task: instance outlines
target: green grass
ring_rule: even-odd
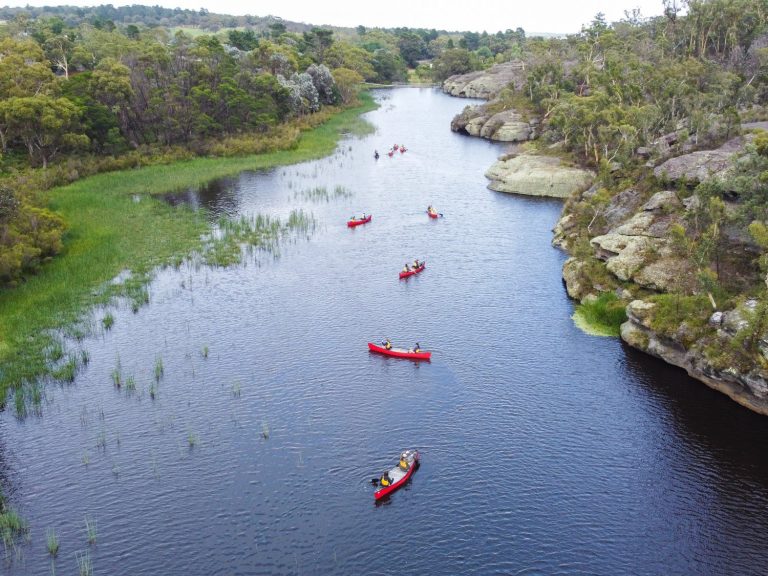
[[[47,528],[46,537],[46,546],[48,553],[52,556],[56,556],[58,552],[59,548],[59,544],[58,537],[53,527]]]
[[[4,508],[0,515],[0,535],[6,548],[13,544],[15,538],[24,534],[27,530],[27,523],[12,509]]]
[[[87,540],[89,544],[95,544],[97,537],[97,525],[95,520],[89,516],[85,516],[84,521],[85,523]]]
[[[40,273],[18,287],[0,292],[0,399],[5,399],[8,389],[52,375],[53,365],[65,353],[54,337],[56,331],[79,324],[94,306],[107,303],[117,296],[127,296],[134,311],[149,300],[146,286],[155,267],[180,263],[190,253],[202,249],[204,235],[211,230],[204,214],[184,207],[172,207],[154,196],[198,186],[214,179],[235,175],[246,170],[258,170],[320,158],[333,152],[341,133],[361,133],[365,123],[358,118],[361,113],[376,108],[372,97],[364,92],[361,105],[338,113],[323,124],[303,133],[294,149],[248,156],[221,158],[198,158],[167,165],[157,165],[139,169],[101,174],[49,191],[50,207],[63,217],[68,224],[63,253],[44,267]],[[112,280],[125,270],[131,270],[131,276],[123,283],[113,285]]]
[[[579,328],[590,335],[615,337],[620,335],[620,325],[627,320],[625,310],[627,305],[612,292],[602,293],[597,299],[578,305],[573,317],[574,321]]]
[[[92,576],[93,570],[92,562],[89,551],[85,549],[85,551],[76,552],[75,555],[78,566],[78,572],[79,576]]]

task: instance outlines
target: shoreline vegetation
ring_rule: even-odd
[[[120,297],[127,297],[135,309],[150,300],[146,287],[155,269],[170,265],[178,266],[194,253],[200,251],[213,227],[202,210],[194,211],[186,207],[172,207],[157,196],[198,186],[215,179],[235,175],[247,170],[262,170],[311,160],[331,154],[344,134],[364,134],[370,127],[359,115],[377,107],[370,93],[361,93],[358,104],[336,112],[318,125],[302,132],[296,141],[287,143],[287,149],[238,157],[204,157],[135,169],[102,173],[47,191],[48,207],[68,223],[62,252],[16,288],[0,292],[0,395],[6,401],[9,389],[15,389],[14,401],[18,415],[25,415],[28,405],[39,407],[41,399],[41,382],[49,378],[63,383],[72,382],[80,366],[87,363],[88,355],[84,349],[69,350],[62,341],[62,336],[78,343],[99,324],[106,329],[107,323],[95,318],[88,319],[88,314]]]

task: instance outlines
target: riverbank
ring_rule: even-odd
[[[41,396],[39,381],[46,377],[66,382],[73,380],[78,366],[89,361],[85,350],[66,350],[61,337],[73,337],[76,342],[95,329],[93,325],[108,318],[86,320],[88,310],[108,302],[116,296],[128,296],[136,306],[148,300],[144,287],[156,267],[180,263],[190,254],[201,248],[204,236],[211,228],[203,213],[180,207],[175,209],[154,196],[200,185],[214,179],[234,175],[246,170],[259,170],[311,160],[331,153],[342,134],[365,131],[365,123],[358,116],[377,107],[369,94],[362,94],[359,106],[342,111],[323,124],[302,134],[296,148],[252,156],[221,158],[201,158],[165,165],[101,174],[49,191],[50,207],[68,223],[63,253],[44,266],[41,272],[16,288],[0,294],[0,396],[6,399],[8,388],[16,387],[15,404],[18,412],[24,412],[28,403],[39,404]],[[109,283],[119,275],[126,276],[121,283]]]

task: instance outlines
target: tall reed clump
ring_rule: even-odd
[[[77,552],[76,551],[75,555],[78,566],[78,570],[79,576],[92,576],[93,572],[93,567],[92,562],[89,550]]]
[[[56,556],[58,552],[59,548],[59,542],[58,537],[56,533],[55,528],[49,527],[46,531],[46,548],[48,552],[51,556]]]
[[[157,356],[155,360],[154,369],[154,377],[157,384],[161,380],[164,374],[164,367],[162,357]]]
[[[86,530],[87,542],[90,544],[95,544],[97,537],[97,525],[95,520],[89,516],[86,515],[84,519]]]
[[[226,267],[242,262],[243,247],[255,248],[269,252],[276,253],[280,240],[290,234],[307,233],[316,230],[316,219],[311,215],[299,209],[290,211],[287,221],[283,223],[280,219],[259,213],[255,215],[242,215],[235,219],[221,218],[204,254],[204,262],[209,265]]]
[[[13,546],[16,538],[26,534],[28,530],[28,526],[21,516],[14,510],[7,506],[4,495],[0,492],[0,536],[6,549]]]

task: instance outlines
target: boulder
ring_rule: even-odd
[[[734,155],[744,150],[746,143],[751,139],[747,137],[738,137],[730,140],[717,149],[712,150],[696,151],[669,159],[654,169],[654,175],[658,178],[665,178],[673,182],[677,182],[683,179],[691,185],[695,185],[711,177],[723,176],[734,164]]]
[[[534,119],[530,121],[525,120],[522,115],[511,109],[492,114],[484,104],[480,106],[467,106],[461,113],[454,117],[451,123],[451,130],[457,132],[463,132],[473,136],[479,136],[490,140],[506,142],[524,142],[534,137],[538,119]]]
[[[491,181],[488,186],[492,190],[503,192],[535,196],[544,196],[560,198],[566,198],[576,192],[581,192],[590,186],[594,180],[595,175],[592,171],[565,166],[558,158],[530,155],[526,154],[498,161],[491,166],[485,174]]]
[[[517,142],[526,141],[530,139],[533,133],[532,127],[520,114],[513,110],[507,110],[498,113],[489,118],[484,124],[480,132],[480,136],[487,139],[506,142]]]
[[[592,286],[584,286],[582,279],[582,270],[585,263],[573,257],[567,259],[563,265],[562,275],[564,280],[569,297],[581,301],[587,294],[586,290]]]
[[[525,64],[519,60],[495,65],[488,70],[472,72],[465,74],[451,76],[443,82],[443,91],[453,96],[471,98],[492,99],[503,89],[511,85],[518,91],[525,85],[526,78]]]

